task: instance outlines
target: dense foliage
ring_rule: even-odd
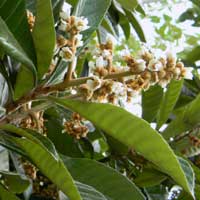
[[[0,147],[0,199],[5,200],[25,199],[96,200],[169,200],[173,199],[186,200],[200,199],[200,141],[199,137],[200,101],[200,77],[198,73],[199,45],[188,43],[191,49],[183,50],[179,55],[182,61],[171,51],[164,52],[166,45],[165,41],[171,42],[178,41],[184,34],[178,24],[188,19],[194,20],[194,26],[199,26],[199,1],[193,1],[193,7],[185,11],[179,18],[176,25],[170,15],[163,14],[164,24],[159,24],[161,19],[157,16],[146,15],[142,5],[135,0],[24,0],[1,0],[0,5]],[[163,53],[156,54],[154,49],[149,47],[141,22],[144,17],[148,17],[155,23],[156,41],[153,47],[161,49]],[[198,40],[196,36],[186,36],[187,41]]]

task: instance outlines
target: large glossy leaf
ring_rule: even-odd
[[[58,188],[62,190],[62,192],[66,194],[70,199],[71,200],[81,200],[80,194],[79,193],[76,187],[70,174],[65,166],[61,160],[57,160],[49,153],[47,149],[43,146],[31,141],[31,140],[24,138],[17,138],[13,137],[12,139],[16,144],[20,146],[20,147],[29,157],[36,166],[40,169],[42,173],[46,176],[54,183],[58,186]]]
[[[160,105],[163,95],[163,90],[159,85],[155,85],[155,86],[150,87],[150,89],[146,91],[143,91],[142,96],[142,116],[146,121],[151,122],[156,118],[156,115],[159,109]]]
[[[75,15],[78,16],[83,16],[87,18],[88,19],[90,28],[84,31],[83,33],[84,41],[89,41],[89,39],[92,34],[98,27],[103,19],[103,18],[107,11],[111,3],[111,0],[79,0],[77,6],[76,5]]]
[[[177,135],[192,129],[199,124],[200,120],[200,95],[198,95],[193,101],[186,106],[183,113],[177,116],[176,115],[176,119],[172,121],[164,131],[162,134],[166,139],[170,139],[170,137],[173,137]]]
[[[47,138],[41,135],[41,134],[29,129],[25,129],[19,128],[13,125],[9,124],[5,124],[5,125],[0,126],[0,129],[14,133],[20,136],[25,137],[38,144],[41,145],[48,150],[48,152],[52,154],[57,161],[59,158],[55,148],[52,142]]]
[[[158,113],[157,122],[157,128],[159,129],[167,120],[174,107],[175,106],[181,91],[183,83],[183,79],[180,81],[174,80],[170,82],[170,84],[168,86],[166,93],[165,93],[161,103],[160,109]]]
[[[0,199],[3,200],[19,200],[19,198],[17,198],[14,194],[9,191],[0,183]]]
[[[41,79],[45,72],[47,72],[52,60],[54,48],[55,48],[55,35],[54,22],[52,10],[51,1],[49,0],[37,0],[36,19],[33,31],[33,38],[36,51],[37,59],[37,65],[39,77]]]
[[[0,3],[0,15],[5,22],[15,38],[26,53],[31,60],[32,60],[34,64],[36,60],[34,47],[32,38],[31,33],[30,33],[28,24],[27,19],[25,7],[25,0],[19,0],[15,1],[11,0],[1,0]],[[1,27],[0,30],[2,29]]]
[[[133,148],[140,153],[147,159],[156,165],[164,172],[170,176],[191,195],[194,195],[187,180],[183,170],[180,165],[175,155],[172,150],[164,139],[155,130],[151,128],[149,124],[143,120],[135,116],[121,108],[116,107],[112,105],[106,104],[93,103],[77,101],[60,99],[55,98],[51,97],[51,99],[55,101],[59,104],[63,106],[67,107],[79,113],[84,117],[88,119],[98,127],[104,130],[105,132],[128,146]]]
[[[26,67],[22,65],[19,70],[19,72],[18,72],[15,86],[14,91],[14,98],[15,100],[19,98],[30,91],[34,86],[34,82],[35,82],[33,75]]]
[[[90,186],[76,181],[76,184],[79,191],[83,200],[108,200],[104,195],[92,187]],[[70,200],[69,198],[65,197],[63,198],[61,199],[63,200]]]
[[[106,196],[110,200],[130,200],[135,199],[140,200],[144,200],[145,198],[136,186],[124,176],[120,174],[120,173],[113,169],[104,165],[104,164],[88,159],[72,158],[61,156],[63,157],[61,157],[75,180],[84,183],[93,187],[100,192]],[[114,191],[113,188],[117,188]]]
[[[32,71],[35,72],[35,68],[33,63],[28,57],[18,42],[10,31],[3,19],[0,16],[0,46],[5,52],[6,53],[18,61],[22,63],[26,66]]]

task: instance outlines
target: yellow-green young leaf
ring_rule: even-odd
[[[19,198],[18,198],[12,193],[6,189],[5,188],[0,182],[0,199],[3,200],[19,200]]]
[[[71,200],[82,200],[82,199],[74,182],[70,174],[67,169],[64,165],[61,159],[57,160],[50,154],[45,147],[41,145],[31,141],[31,140],[24,138],[17,138],[13,137],[12,140],[14,142],[26,153],[36,166],[40,169],[42,173],[46,176],[54,183],[58,186],[58,188],[62,190],[62,192],[66,194],[70,199]]]
[[[156,117],[156,115],[159,109],[161,101],[162,101],[163,93],[163,88],[158,85],[154,85],[149,88],[149,90],[145,91],[143,91],[142,96],[142,118],[149,122],[152,122]]]
[[[20,69],[17,75],[17,79],[15,84],[14,95],[14,100],[16,100],[28,92],[32,89],[33,89],[35,80],[34,79],[33,75],[25,66],[21,65]]]
[[[183,83],[183,79],[179,81],[175,80],[171,81],[171,82],[168,87],[166,92],[163,97],[157,119],[157,129],[159,129],[167,120],[175,105],[177,101],[181,91]]]
[[[39,78],[43,78],[41,77],[47,72],[52,60],[54,48],[55,46],[56,35],[54,25],[54,21],[51,3],[51,0],[37,0],[36,19],[33,31],[33,38],[36,51],[37,58],[37,62],[38,74]]]
[[[26,54],[18,42],[10,31],[3,19],[0,16],[0,47],[4,52],[12,57],[23,64],[27,67],[35,74],[36,72],[35,67],[33,63]]]
[[[185,107],[184,112],[180,115],[177,116],[175,120],[172,121],[164,131],[162,134],[164,138],[169,139],[171,139],[170,138],[192,129],[193,128],[198,124],[200,123],[200,95],[198,95],[194,100]]]
[[[143,29],[138,20],[136,16],[131,12],[127,10],[128,11],[124,11],[126,12],[126,16],[127,16],[132,26],[136,32],[138,36],[142,42],[146,42],[145,34],[144,33]]]
[[[123,109],[109,104],[105,104],[93,103],[63,99],[59,99],[52,97],[50,99],[54,100],[58,104],[71,109],[72,110],[79,113],[84,117],[89,120],[108,134],[130,147],[133,148],[141,154],[147,159],[159,167],[161,171],[162,171],[170,176],[192,196],[194,196],[193,189],[193,185],[190,185],[182,168],[174,153],[162,136],[153,129],[150,126],[147,122],[135,116]]]
[[[117,0],[122,6],[123,7],[126,9],[131,10],[129,11],[133,11],[138,5],[138,1],[136,0]]]

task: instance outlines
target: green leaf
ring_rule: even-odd
[[[0,185],[0,199],[3,200],[19,200],[19,198],[18,198],[12,193],[6,189],[4,187],[1,183]]]
[[[108,17],[106,16],[105,16],[101,24],[101,25],[105,30],[106,28],[106,32],[107,31],[116,37],[117,37],[115,32],[115,28],[114,30],[112,23]]]
[[[124,176],[120,174],[120,173],[113,169],[104,165],[104,164],[88,159],[72,158],[61,156],[62,159],[72,175],[73,178],[78,181],[91,186],[106,196],[110,200],[130,200],[134,199],[141,200],[145,199],[144,197],[138,188],[130,181]],[[117,188],[114,191],[113,188]]]
[[[82,200],[107,200],[107,198],[101,193],[92,187],[88,185],[78,182],[76,182],[76,185],[80,193],[82,198],[84,199]],[[64,200],[68,200],[70,199],[66,197],[64,198],[62,199]]]
[[[6,24],[0,16],[0,46],[5,52],[6,53],[18,61],[22,63],[27,67],[35,74],[36,72],[35,68],[33,63],[28,57],[18,42],[14,37],[12,33],[10,31]]]
[[[187,53],[185,60],[188,62],[193,63],[198,60],[199,60],[200,56],[200,46],[195,46],[197,47],[194,47],[191,51]]]
[[[183,78],[181,81],[174,80],[169,83],[171,84],[169,84],[166,92],[163,97],[161,104],[160,109],[158,113],[157,120],[157,129],[159,129],[167,120],[170,114],[173,110],[174,106],[175,106],[181,92],[181,91],[183,84],[183,80],[184,82]]]
[[[14,173],[5,171],[0,171],[1,178],[4,182],[4,183],[8,189],[10,191],[14,193],[18,193],[19,194],[26,190],[30,184],[30,182],[26,179],[22,179],[19,174]]]
[[[136,9],[137,13],[138,12],[144,16],[146,16],[145,10],[143,8],[139,3]],[[150,16],[149,15],[149,17],[150,17]]]
[[[138,1],[136,0],[117,0],[122,6],[123,7],[128,10],[133,11],[138,5]]]
[[[19,72],[18,72],[15,86],[14,93],[14,99],[16,100],[22,96],[30,91],[34,86],[34,79],[33,75],[25,66],[21,65]]]
[[[58,186],[58,188],[62,190],[62,192],[66,194],[70,199],[71,200],[81,200],[80,194],[79,193],[76,187],[70,174],[67,169],[64,165],[61,159],[57,160],[48,152],[48,151],[44,146],[31,141],[25,138],[15,138],[13,137],[12,139],[16,144],[20,146],[20,147],[29,157],[36,166],[40,169],[42,173],[46,176],[54,183]]]
[[[144,33],[142,27],[139,22],[135,15],[129,11],[127,10],[128,11],[124,11],[126,12],[126,16],[127,16],[132,26],[136,32],[139,38],[142,42],[146,42],[145,34]]]
[[[0,98],[0,106],[2,106],[7,102],[9,93],[8,89],[8,85],[5,79],[0,72],[0,89],[1,93]]]
[[[173,120],[164,131],[162,134],[164,138],[168,139],[166,140],[170,139],[170,138],[192,129],[199,124],[200,120],[200,111],[199,113],[200,107],[200,95],[198,95],[194,100],[185,107],[184,112],[180,115],[176,116],[176,119]]]
[[[187,194],[183,191],[182,192],[178,198],[178,200],[192,200],[192,198]],[[195,187],[195,194],[196,200],[198,200],[198,199],[200,196],[200,185],[198,184],[196,184]]]
[[[164,139],[155,130],[151,128],[149,124],[143,120],[135,116],[123,109],[112,105],[106,104],[93,103],[77,101],[60,99],[49,97],[57,103],[74,111],[80,113],[84,117],[89,120],[95,125],[103,130],[108,134],[130,147],[133,148],[150,161],[160,168],[160,170],[166,173],[171,177],[190,194],[193,196],[193,190],[191,190],[189,184],[183,171],[175,155],[172,150]]]
[[[10,0],[2,0],[4,1],[0,1],[0,15],[7,25],[10,31],[31,60],[35,65],[36,61],[36,58],[35,51],[32,38],[27,20],[27,16],[25,8],[25,0],[20,0],[16,1]]]
[[[130,33],[131,33],[129,21],[127,19],[125,15],[120,14],[120,26],[121,26],[123,31],[126,38],[127,39],[129,39]]]
[[[26,131],[9,124],[5,124],[7,125],[2,125],[0,128],[6,131],[18,134],[19,135],[23,137],[21,138],[17,138],[10,136],[9,139],[12,143],[13,142],[21,148],[25,154],[27,154],[29,157],[33,162],[41,171],[44,175],[45,175],[54,183],[67,195],[68,195],[71,200],[81,200],[81,198],[70,174],[67,169],[64,165],[62,160],[59,157],[56,151],[54,146],[49,139],[43,136],[42,135],[31,130]]]
[[[77,16],[83,16],[87,18],[89,22],[89,29],[85,30],[83,33],[83,40],[87,43],[93,32],[96,31],[104,17],[107,11],[110,6],[111,2],[111,0],[79,0],[74,13]]]
[[[163,95],[163,88],[158,85],[154,85],[156,86],[151,86],[148,91],[143,91],[142,96],[142,118],[149,122],[152,122],[156,117],[157,112],[158,112]]]
[[[134,179],[135,184],[141,187],[151,187],[159,184],[164,181],[164,180],[168,178],[163,174],[155,170],[151,169],[145,169],[147,170],[143,170],[145,171],[143,172],[138,176]]]
[[[186,176],[187,180],[189,184],[190,190],[193,190],[194,192],[195,184],[195,176],[192,168],[188,162],[182,158],[180,157],[178,157],[178,159],[183,170]]]
[[[55,46],[56,35],[54,27],[54,20],[52,11],[51,2],[50,0],[37,0],[37,4],[36,19],[33,31],[33,38],[36,51],[37,58],[37,62],[38,74],[39,78],[43,78],[41,77],[47,72],[52,60],[54,50]]]
[[[51,0],[52,4],[54,19],[54,21],[57,22],[59,18],[59,15],[63,5],[64,1],[65,0]]]
[[[42,135],[41,134],[29,129],[24,130],[24,129],[16,127],[16,126],[10,124],[7,124],[0,126],[0,129],[10,132],[14,133],[20,136],[25,137],[38,144],[41,145],[48,150],[48,151],[57,161],[59,158],[59,157],[53,144],[50,140]]]

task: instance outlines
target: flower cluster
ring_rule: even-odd
[[[126,102],[131,101],[132,97],[141,92],[141,90],[146,90],[153,85],[158,84],[162,87],[166,87],[172,79],[179,80],[183,78],[191,78],[192,74],[191,72],[192,68],[185,68],[183,63],[176,58],[172,53],[168,53],[164,56],[158,58],[150,51],[146,49],[142,50],[139,54],[137,58],[131,56],[129,52],[126,51],[122,56],[122,63],[127,63],[123,66],[121,63],[113,61],[113,45],[110,39],[105,44],[101,44],[95,49],[91,59],[88,64],[92,78],[85,83],[80,86],[79,89],[87,100],[98,102],[108,102],[118,105],[121,101]]]
[[[76,48],[81,47],[83,44],[82,38],[82,34],[79,33],[87,29],[88,29],[88,21],[86,18],[82,17],[70,16],[70,7],[67,7],[69,8],[65,11],[62,11],[60,14],[60,21],[58,26],[58,30],[62,33],[61,34],[57,36],[57,46],[59,54],[59,56],[66,60],[67,61],[72,61],[74,57],[76,50]]]
[[[89,65],[91,73],[100,77],[104,77],[105,76],[112,71],[113,73],[115,69],[114,68],[112,65],[113,49],[113,45],[112,40],[108,39],[106,43],[98,46],[97,47],[94,51],[93,54],[93,59],[89,61]]]
[[[70,120],[66,121],[64,124],[65,129],[64,127],[65,132],[66,132],[70,135],[76,138],[77,139],[79,139],[83,137],[86,137],[88,132],[89,132],[89,131],[88,127],[84,124],[84,119],[77,113],[73,113]]]
[[[140,53],[139,59],[136,59],[131,56],[125,56],[124,58],[129,68],[135,75],[134,79],[130,79],[126,81],[128,87],[133,89],[134,90],[140,91],[142,89],[148,89],[151,85],[158,84],[162,86],[162,87],[166,87],[170,82],[172,79],[179,80],[185,77],[186,75],[186,69],[188,68],[185,68],[183,63],[177,60],[176,56],[172,55],[174,54],[168,53],[165,57],[155,58],[155,56],[149,51],[145,50]]]

